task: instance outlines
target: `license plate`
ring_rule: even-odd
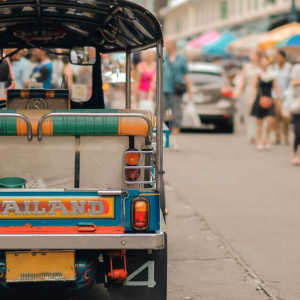
[[[35,252],[6,252],[6,266],[7,270],[6,279],[7,282],[33,282],[56,281],[72,281],[76,280],[75,265],[75,251],[60,251],[52,252],[39,251]]]

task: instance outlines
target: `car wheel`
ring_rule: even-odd
[[[234,133],[234,122],[232,121],[227,123],[226,123],[223,130],[225,133]]]

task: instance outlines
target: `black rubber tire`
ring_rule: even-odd
[[[227,133],[231,134],[234,133],[234,123],[233,119],[231,119],[225,122],[219,123],[216,126],[216,130],[219,132],[223,133]]]
[[[167,234],[165,234],[165,248],[161,250],[153,250],[151,253],[146,250],[140,251],[126,251],[127,262],[127,266],[128,276],[129,276],[140,268],[145,264],[149,262],[154,262],[154,277],[155,285],[154,287],[142,286],[129,286],[122,284],[110,284],[109,288],[110,296],[110,300],[167,300]],[[132,277],[132,281],[139,281],[148,282],[148,269],[146,268],[133,278]]]
[[[233,121],[231,122],[226,123],[226,125],[224,127],[224,132],[227,133],[234,133],[234,123]]]

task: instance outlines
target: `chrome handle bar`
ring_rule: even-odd
[[[0,113],[0,117],[6,117],[13,118],[11,117],[19,118],[23,120],[27,123],[27,137],[28,141],[31,141],[32,139],[32,128],[30,120],[24,115],[23,114],[15,113]]]
[[[148,129],[147,144],[151,144],[152,140],[152,133],[153,129],[151,120],[144,115],[143,114],[133,113],[72,113],[53,112],[45,115],[40,118],[38,125],[38,140],[41,141],[43,136],[42,129],[42,125],[44,121],[48,118],[53,117],[132,117],[141,118],[145,120],[148,124]]]

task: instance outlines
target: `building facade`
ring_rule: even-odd
[[[291,5],[291,0],[169,0],[167,5],[160,10],[159,14],[164,20],[164,30],[165,36],[176,40],[188,38],[198,35],[208,30],[226,28],[228,28],[235,25],[242,24],[272,15],[283,13],[287,13],[290,9]],[[296,3],[300,0],[296,0]]]

